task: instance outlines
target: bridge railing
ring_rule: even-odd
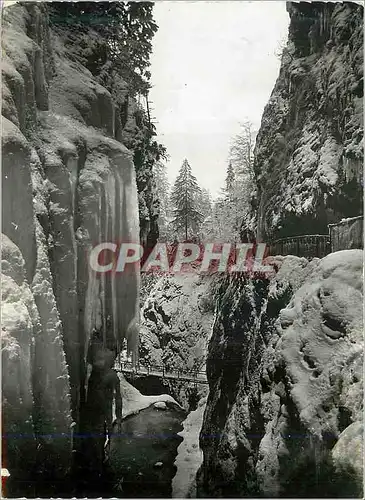
[[[120,363],[120,370],[132,373],[138,374],[142,374],[151,375],[156,374],[163,377],[166,376],[174,376],[178,378],[182,378],[187,377],[195,379],[206,378],[206,372],[202,370],[191,370],[185,369],[167,370],[164,365],[155,364],[139,363],[135,364],[131,362],[125,361]]]
[[[364,245],[364,218],[362,214],[361,216],[344,219],[337,223],[328,225],[331,241],[331,251],[334,252],[347,249],[361,249]]]
[[[314,257],[322,258],[332,252],[331,251],[330,235],[321,235],[317,234],[315,235],[306,235],[296,236],[279,239],[269,243],[269,255],[295,255],[299,257],[313,258]]]

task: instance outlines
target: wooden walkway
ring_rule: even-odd
[[[314,257],[322,258],[331,253],[331,243],[329,235],[321,235],[317,234],[315,235],[308,235],[294,236],[281,239],[269,243],[269,255],[295,255],[299,257],[313,258]]]
[[[269,255],[295,255],[299,257],[313,258],[314,257],[322,258],[332,252],[348,249],[362,249],[364,245],[363,234],[363,227],[364,215],[343,219],[339,222],[328,225],[329,230],[328,234],[320,234],[293,236],[276,240],[269,243]]]
[[[331,251],[333,252],[348,249],[362,249],[364,246],[364,233],[363,229],[364,223],[364,218],[362,214],[360,216],[344,219],[335,224],[329,224],[329,230],[331,242]]]
[[[154,376],[163,379],[192,382],[198,384],[208,384],[208,383],[205,371],[189,370],[175,370],[177,371],[166,370],[163,365],[157,365],[139,364],[135,365],[131,362],[121,362],[119,367],[116,368],[116,371],[120,371],[124,374],[134,376]]]

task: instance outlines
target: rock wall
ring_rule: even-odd
[[[361,496],[362,480],[362,360],[363,346],[362,327],[362,250],[347,250],[309,261],[293,256],[275,258],[274,264],[278,272],[272,280],[227,279],[221,291],[208,354],[207,369],[209,393],[200,440],[205,459],[198,475],[198,495],[205,497],[330,497]],[[348,444],[352,448],[342,454]]]
[[[363,126],[363,6],[348,2],[327,3],[323,2],[288,2],[287,7],[290,17],[289,33],[287,46],[283,49],[280,73],[268,103],[265,108],[256,142],[254,168],[257,185],[256,210],[257,238],[261,241],[302,234],[327,234],[327,223],[337,222],[344,217],[355,217],[362,213],[362,176],[363,154],[362,148]]]
[[[125,145],[132,154],[135,169],[138,195],[140,230],[140,240],[143,245],[154,246],[159,236],[157,221],[159,214],[159,201],[152,170],[154,165],[164,154],[165,148],[154,140],[156,131],[149,114],[147,74],[142,77],[142,67],[149,59],[151,30],[156,30],[151,14],[152,4],[122,6],[116,2],[104,3],[95,9],[92,2],[77,2],[73,4],[62,2],[53,2],[49,7],[52,30],[62,45],[69,59],[77,61],[91,72],[93,82],[97,84],[100,103],[99,110],[102,116],[93,116],[93,126],[104,127],[117,140]],[[117,46],[121,47],[125,44],[125,54],[121,54],[117,58],[114,50],[106,49],[105,36],[118,38]],[[123,20],[118,29],[112,16],[124,10]],[[70,73],[65,70],[63,78],[68,89]],[[89,102],[94,101],[93,92],[88,92],[85,96]],[[131,48],[137,44],[139,48],[136,52]],[[142,48],[143,52],[138,60],[137,54]],[[80,95],[77,82],[74,89]],[[144,24],[141,33],[138,23]],[[79,112],[83,113],[82,109],[77,106]],[[131,28],[134,21],[138,22]]]
[[[30,462],[23,458],[31,454],[27,441],[10,439],[26,429],[37,437],[37,459],[49,472],[52,468],[65,470],[69,465],[71,416],[77,423],[80,402],[83,396],[86,350],[92,329],[97,328],[103,332],[104,340],[120,344],[126,337],[132,350],[136,341],[135,321],[139,311],[138,298],[139,277],[134,270],[128,273],[97,276],[88,266],[88,256],[92,247],[102,241],[139,241],[138,199],[132,154],[115,137],[115,108],[109,92],[96,82],[89,71],[69,57],[61,39],[49,30],[48,9],[45,4],[24,3],[5,8],[3,16],[3,58],[2,73],[3,95],[2,145],[3,245],[2,253],[3,291],[3,392],[4,416],[3,431],[7,437],[6,465],[14,478],[21,468],[20,457],[27,474],[32,474]],[[67,458],[62,457],[62,450],[67,450]],[[12,489],[13,494],[25,494]]]

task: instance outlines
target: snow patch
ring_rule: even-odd
[[[198,408],[190,413],[183,423],[184,428],[179,434],[183,439],[177,450],[178,453],[175,462],[177,470],[172,482],[172,498],[196,498],[196,474],[203,461],[203,453],[199,446],[199,436],[203,421],[207,398],[203,398],[199,403]]]
[[[136,388],[129,384],[121,373],[117,373],[120,380],[121,393],[123,404],[122,416],[124,418],[137,413],[157,403],[164,403],[168,405],[170,404],[177,407],[182,410],[183,408],[178,404],[174,398],[167,394],[157,395],[143,395]],[[114,410],[114,417],[115,415],[115,408]]]

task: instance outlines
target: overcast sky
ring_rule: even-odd
[[[284,1],[226,1],[208,2],[200,0],[196,2],[178,1],[159,1],[155,3],[154,17],[159,27],[154,39],[151,71],[153,87],[150,94],[154,110],[152,114],[157,120],[158,138],[167,148],[171,158],[167,165],[170,181],[174,180],[184,158],[188,159],[200,184],[216,195],[224,183],[230,138],[239,131],[239,123],[247,119],[253,122],[255,128],[259,128],[263,109],[268,100],[278,74],[280,61],[276,54],[281,43],[286,38],[289,20]]]

